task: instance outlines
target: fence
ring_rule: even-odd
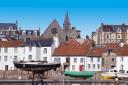
[[[72,80],[58,81],[48,80],[44,80],[44,85],[128,85],[128,81],[122,81],[116,82],[113,80]],[[32,80],[0,80],[0,85],[32,85]],[[41,85],[41,84],[40,80],[35,80],[35,85]]]

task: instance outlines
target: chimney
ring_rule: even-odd
[[[120,47],[123,47],[124,45],[124,43],[122,41],[120,44]]]
[[[60,43],[59,42],[59,38],[56,36],[53,37],[55,48],[57,48],[58,47]]]

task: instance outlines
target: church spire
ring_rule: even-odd
[[[64,20],[63,29],[65,33],[71,32],[70,31],[70,26],[71,28],[70,23],[70,22],[68,14],[68,11],[67,13]]]
[[[68,11],[65,17],[64,24],[65,25],[70,25],[69,16],[68,15]]]

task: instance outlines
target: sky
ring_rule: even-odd
[[[61,26],[62,27],[63,26],[64,18],[67,12],[68,12],[70,20],[71,26],[75,26],[78,30],[81,30],[81,35],[84,39],[86,35],[91,35],[92,32],[96,31],[97,28],[100,27],[101,23],[108,24],[121,24],[123,23],[128,24],[128,1],[126,0],[0,0],[0,23],[15,23],[17,19],[18,21],[18,26],[22,28],[23,29],[38,29],[40,26],[42,34],[44,31],[53,20],[53,19],[57,19],[57,20]]]

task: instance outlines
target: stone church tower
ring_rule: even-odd
[[[61,27],[55,18],[52,22],[47,28],[44,32],[41,37],[47,39],[48,38],[52,38],[52,40],[54,36],[57,36],[62,44],[65,40],[66,41],[70,39],[73,39],[80,38],[80,32],[78,29],[77,31],[75,27],[70,28],[72,27],[71,26],[69,18],[68,13],[67,13],[64,20],[63,29]]]
[[[71,26],[69,19],[68,12],[65,17],[63,27],[63,31],[65,35],[65,39],[68,40],[70,38]]]

